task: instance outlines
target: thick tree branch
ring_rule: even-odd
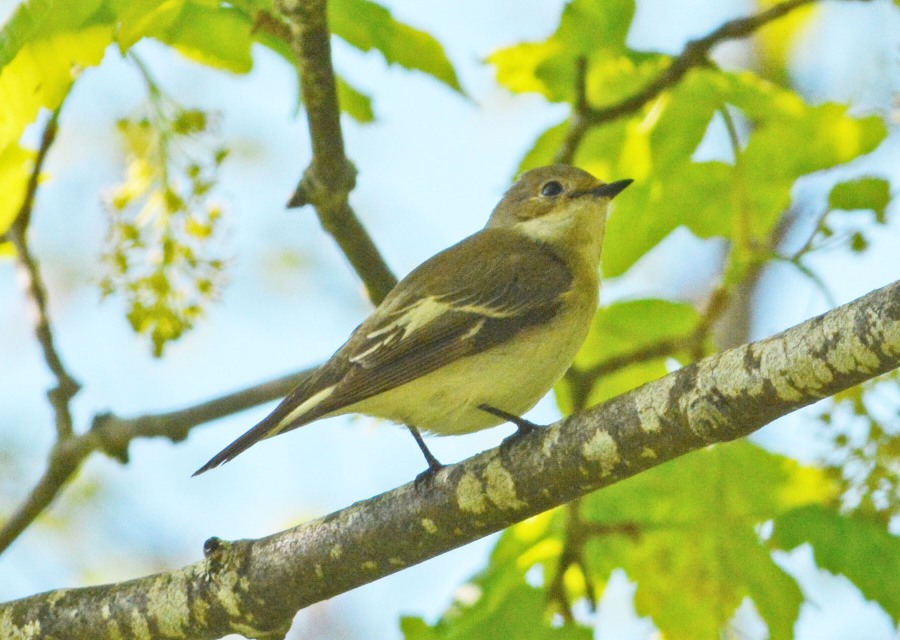
[[[279,6],[291,29],[291,45],[298,59],[302,97],[307,115],[313,151],[313,158],[288,206],[313,205],[323,227],[336,241],[365,285],[373,302],[379,303],[395,285],[396,280],[349,204],[349,194],[355,184],[356,169],[345,155],[335,78],[331,58],[330,41],[325,0],[281,0]]]
[[[636,112],[667,89],[675,85],[694,67],[707,65],[710,51],[721,42],[748,37],[763,26],[805,5],[819,0],[787,0],[751,16],[732,20],[723,24],[705,36],[688,42],[680,54],[672,60],[668,67],[634,94],[614,104],[597,108],[591,107],[583,100],[577,101],[566,135],[554,159],[558,163],[570,164],[584,136],[590,128]],[[576,89],[580,94],[584,92],[584,73],[577,75],[580,86]]]
[[[45,593],[0,605],[0,637],[31,638],[43,637],[140,638],[216,638],[235,631],[253,638],[283,638],[296,610],[408,567],[694,450],[747,435],[783,415],[900,366],[900,282],[894,283],[770,338],[716,354],[587,411],[572,416],[502,448],[487,451],[442,470],[423,488],[411,483],[325,517],[262,539],[226,542],[213,538],[206,543],[205,559],[179,570],[118,584]]]

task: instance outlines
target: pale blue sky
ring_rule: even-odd
[[[83,429],[94,414],[107,409],[125,415],[174,409],[323,360],[369,311],[358,281],[308,209],[285,212],[282,206],[309,158],[305,122],[292,116],[296,91],[293,71],[267,49],[255,49],[253,74],[237,77],[201,69],[153,42],[137,46],[167,91],[184,105],[223,110],[222,135],[235,148],[224,169],[218,196],[227,208],[227,251],[233,258],[230,287],[199,328],[156,361],[127,326],[117,299],[99,304],[95,286],[105,221],[98,194],[121,178],[113,122],[140,106],[145,95],[137,74],[111,49],[101,67],[85,72],[63,112],[61,133],[47,164],[52,179],[42,188],[33,225],[34,248],[44,264],[59,347],[72,374],[85,385],[74,404],[77,426]],[[38,528],[28,531],[0,560],[0,600],[44,590],[125,579],[194,562],[206,537],[238,538],[265,535],[408,482],[423,468],[421,455],[405,431],[367,418],[326,420],[255,448],[229,465],[192,480],[191,472],[265,413],[267,406],[195,430],[186,443],[134,442],[128,466],[95,455]],[[471,99],[463,99],[425,76],[385,66],[377,54],[364,55],[338,42],[335,47],[336,68],[373,97],[378,122],[362,127],[345,118],[347,151],[361,171],[352,203],[398,275],[481,226],[535,135],[567,113],[535,96],[513,96],[497,87],[483,58],[498,46],[546,36],[556,27],[561,1],[424,2],[389,1],[399,18],[433,33],[445,46]],[[898,89],[897,10],[883,3],[827,5],[827,12],[797,56],[797,76],[814,99],[838,98],[885,110]],[[52,440],[51,416],[43,394],[51,380],[36,348],[12,264],[3,261],[0,272],[0,446],[17,457],[0,472],[0,498],[8,511],[38,476]],[[482,566],[491,540],[477,543],[302,612],[297,627],[312,634],[317,625],[336,625],[332,638],[397,638],[399,614],[435,616],[450,602],[454,589]],[[750,9],[749,2],[685,2],[641,1],[630,43],[673,53],[688,39]],[[804,586],[816,601],[841,598],[843,616],[824,607],[805,607],[798,638],[844,638],[849,624],[873,638],[891,638],[884,615],[865,605],[841,579],[820,577],[806,565]],[[898,278],[897,219],[862,258],[829,253],[817,265],[841,303]],[[678,262],[671,251],[705,250],[683,236],[641,262],[627,278],[607,288],[606,297],[669,291],[684,285],[697,265]],[[768,275],[783,286],[754,325],[756,335],[766,335],[827,309],[827,302],[796,274],[782,269]],[[616,629],[616,637],[645,637],[649,627],[627,612],[627,586],[621,586],[601,610],[602,628]],[[454,461],[496,444],[511,430],[506,427],[470,436],[431,441],[439,460]],[[757,439],[778,450],[803,451],[809,428],[795,418],[788,427],[766,429]],[[900,141],[896,128],[877,156],[858,163],[860,169],[898,174]],[[823,176],[798,186],[797,197],[814,199],[835,177]],[[543,423],[558,415],[551,398],[539,405],[532,418]],[[740,45],[719,52],[727,60],[741,56]],[[805,567],[802,551],[786,562]],[[302,265],[293,267],[283,256],[292,254]],[[73,498],[94,492],[87,503]]]

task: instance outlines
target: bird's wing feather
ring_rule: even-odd
[[[271,414],[202,467],[197,474],[229,460],[262,439],[298,427],[427,374],[462,357],[478,353],[505,342],[523,330],[550,321],[572,284],[572,275],[562,259],[547,249],[504,229],[485,229],[423,263],[398,285],[371,316],[357,328],[346,343],[311,378],[292,392]],[[319,394],[320,398],[309,407],[303,407]],[[496,260],[498,247],[504,259]]]
[[[357,330],[326,366],[334,362],[333,373],[323,375],[317,386],[336,385],[333,391],[316,412],[324,415],[425,375],[460,358],[484,351],[505,341],[526,328],[541,324],[551,318],[561,302],[560,298],[572,287],[572,274],[560,258],[545,248],[506,230],[488,229],[467,239],[453,251],[442,252],[422,265],[394,290],[400,294],[387,300]],[[488,242],[495,257],[498,246],[504,261],[486,259]]]

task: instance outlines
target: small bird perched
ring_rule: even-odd
[[[433,471],[442,467],[423,442],[419,430],[441,435],[463,434],[509,422],[516,424],[521,434],[533,426],[522,418],[568,369],[586,337],[598,303],[600,256],[609,201],[632,183],[631,179],[605,184],[586,172],[567,165],[552,165],[524,172],[494,209],[485,228],[431,258],[405,276],[332,357],[288,395],[273,412],[206,463],[194,476],[223,464],[261,440],[330,416],[357,412],[407,425]]]

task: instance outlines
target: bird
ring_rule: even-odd
[[[551,165],[525,171],[496,204],[484,228],[424,262],[402,279],[334,354],[281,401],[271,413],[200,467],[194,476],[228,462],[258,442],[327,417],[352,413],[368,415],[406,425],[429,464],[422,477],[443,467],[426,446],[421,433],[437,435],[465,434],[512,421],[518,428],[514,436],[528,433],[535,425],[521,417],[537,403],[565,373],[586,338],[599,301],[599,264],[609,202],[633,181],[628,179],[607,183],[572,165]]]

